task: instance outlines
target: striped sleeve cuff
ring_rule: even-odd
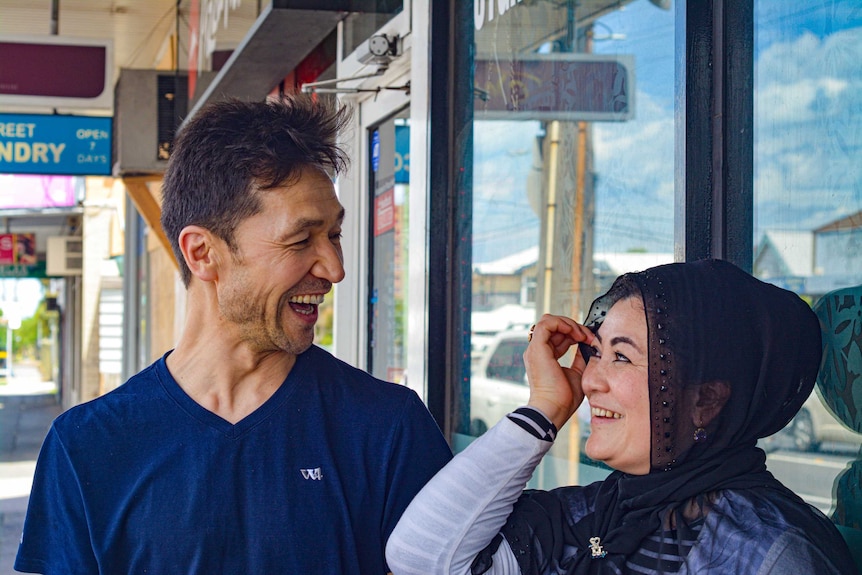
[[[555,425],[540,411],[532,407],[526,406],[517,409],[506,416],[520,427],[535,437],[544,441],[553,442],[555,439],[558,431]]]

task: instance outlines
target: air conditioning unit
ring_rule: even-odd
[[[114,176],[160,174],[165,171],[175,133],[188,111],[187,85],[188,81],[186,73],[162,73],[156,70],[122,69],[115,87],[115,95],[113,168]]]
[[[83,270],[83,238],[80,236],[58,236],[58,237],[47,237],[46,274],[49,276],[64,276],[81,275]]]

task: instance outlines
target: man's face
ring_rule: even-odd
[[[305,169],[299,180],[292,185],[259,192],[262,204],[261,212],[244,220],[235,230],[234,239],[237,248],[220,270],[217,288],[221,315],[238,329],[240,339],[257,351],[283,351],[297,355],[308,349],[312,343],[319,305],[332,286],[344,278],[341,230],[344,212],[328,176],[317,170]]]

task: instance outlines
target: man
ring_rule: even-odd
[[[27,572],[75,574],[160,574],[385,573],[384,543],[413,494],[452,456],[434,422],[414,391],[375,379],[311,345],[320,302],[344,273],[340,241],[343,212],[330,177],[346,165],[343,153],[334,142],[348,115],[299,96],[262,103],[225,102],[204,108],[179,134],[164,180],[162,225],[171,242],[188,292],[186,327],[175,349],[111,393],[59,416],[52,427],[41,452],[15,568]]]

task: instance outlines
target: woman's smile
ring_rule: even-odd
[[[593,420],[599,419],[621,419],[623,416],[619,413],[614,412],[600,407],[591,407],[590,412]]]

